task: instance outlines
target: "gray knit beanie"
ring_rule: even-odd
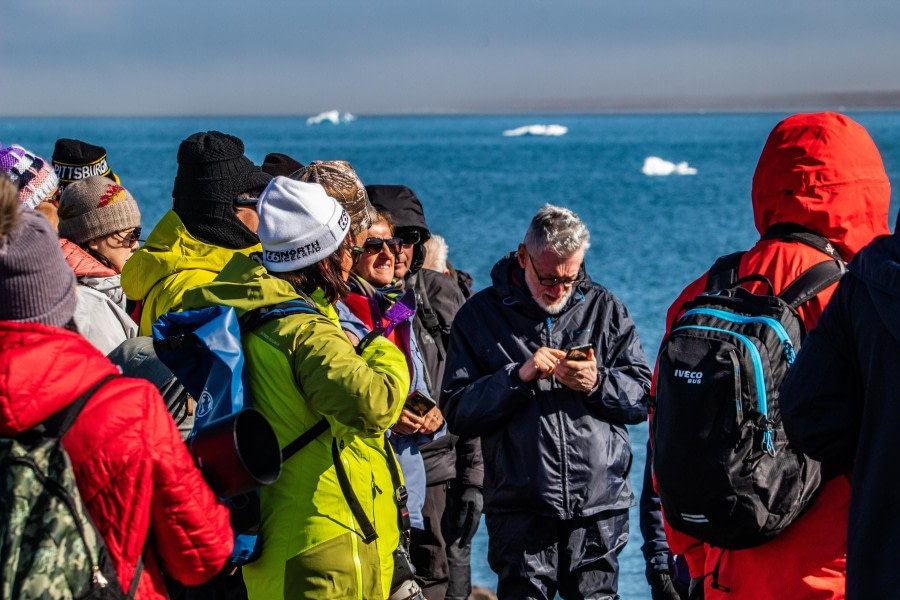
[[[30,210],[22,210],[10,219],[2,219],[0,226],[0,321],[36,322],[61,327],[69,323],[73,317],[75,309],[75,276],[63,257],[59,244],[59,240],[48,220],[38,212]],[[18,200],[15,195],[7,194],[7,186],[14,190],[7,180],[0,180],[0,213],[9,215],[7,202],[15,202],[18,211]]]
[[[140,226],[141,220],[139,208],[132,196],[124,187],[103,176],[92,176],[67,185],[60,199],[58,210],[59,222],[59,235],[76,243],[81,244],[96,238]]]

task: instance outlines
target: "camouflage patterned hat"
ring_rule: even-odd
[[[377,212],[370,202],[365,188],[351,165],[344,161],[313,161],[308,165],[297,170],[289,177],[302,182],[321,184],[328,195],[338,201],[348,213],[351,219],[351,231],[354,235],[369,228],[377,218]]]

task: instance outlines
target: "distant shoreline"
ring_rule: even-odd
[[[610,98],[550,101],[517,99],[506,102],[497,101],[490,106],[476,106],[420,108],[406,108],[395,111],[377,111],[353,110],[353,107],[336,106],[342,110],[348,110],[358,117],[482,116],[549,115],[658,114],[706,114],[806,112],[827,111],[854,112],[900,111],[900,91],[882,91],[878,92],[856,92],[759,95],[663,98]],[[143,118],[304,118],[322,111],[312,110],[287,113],[238,113],[128,114],[109,111],[105,114],[0,114],[0,119],[40,118],[61,119],[83,118],[90,119]]]

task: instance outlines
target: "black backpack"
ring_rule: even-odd
[[[806,333],[796,308],[839,280],[847,268],[829,241],[815,233],[797,230],[787,232],[781,227],[767,233],[762,239],[777,237],[807,244],[827,254],[830,259],[810,267],[777,296],[767,279],[759,274],[736,279],[742,252],[720,258],[710,270],[705,292],[685,304],[661,347],[658,362],[655,408],[652,419],[653,469],[665,518],[673,528],[719,548],[740,549],[763,544],[785,529],[801,514],[818,492],[822,478],[820,464],[794,449],[786,438],[781,421],[778,391]],[[752,294],[740,285],[753,280],[766,282],[768,294]]]

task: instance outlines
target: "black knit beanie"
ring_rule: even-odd
[[[239,138],[216,131],[194,133],[180,144],[177,156],[178,167],[173,190],[173,208],[191,234],[203,242],[230,249],[244,249],[259,243],[258,237],[238,219],[235,213],[234,202],[240,194],[264,188],[272,178],[244,156],[244,144]]]

